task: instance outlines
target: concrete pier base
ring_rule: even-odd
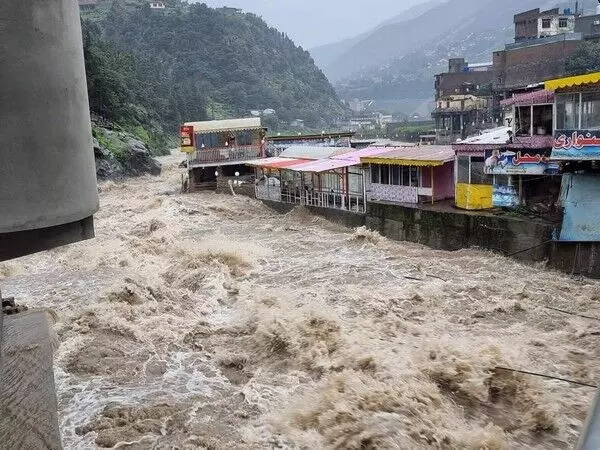
[[[7,316],[0,312],[0,446],[3,450],[42,449],[62,449],[57,412],[58,407],[55,390],[53,368],[54,333],[51,327],[52,321],[50,314],[44,310],[33,310]]]

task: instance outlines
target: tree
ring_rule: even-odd
[[[567,75],[581,75],[600,71],[600,43],[596,42],[585,42],[580,45],[576,52],[566,61],[566,71]]]
[[[279,121],[271,121],[270,126],[297,118],[316,128],[325,127],[345,112],[333,88],[307,52],[297,46],[285,35],[270,27],[260,18],[252,14],[229,14],[201,3],[189,3],[179,0],[169,0],[167,9],[161,12],[151,11],[144,0],[108,0],[92,15],[84,15],[83,29],[90,104],[92,111],[124,126],[136,129],[143,127],[149,133],[175,133],[181,121],[248,115],[249,110],[277,109]]]

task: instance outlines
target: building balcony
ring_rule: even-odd
[[[188,155],[188,168],[196,167],[213,166],[240,164],[247,161],[263,157],[263,145],[251,145],[249,146],[228,147],[199,149]]]
[[[489,107],[485,106],[479,106],[471,105],[469,106],[464,106],[463,108],[459,107],[448,107],[436,108],[431,112],[432,116],[437,116],[446,114],[447,115],[468,113],[476,111],[487,111]]]

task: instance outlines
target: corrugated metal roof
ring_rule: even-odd
[[[334,147],[312,146],[300,146],[292,146],[288,147],[281,153],[280,157],[312,160],[326,159],[337,154],[343,154],[354,149],[347,147]]]
[[[545,90],[540,90],[538,91],[525,93],[516,95],[511,98],[501,101],[500,104],[502,107],[506,107],[514,105],[519,106],[527,106],[535,104],[545,104],[554,103],[555,95],[553,91]]]
[[[418,147],[406,147],[400,148],[390,151],[389,150],[385,153],[377,154],[361,158],[361,162],[365,163],[378,164],[410,165],[417,166],[438,166],[454,160],[455,153],[451,146],[420,146]]]
[[[266,158],[249,161],[244,164],[254,166],[265,168],[285,168],[294,166],[299,164],[303,164],[308,161],[305,159],[295,159],[279,157],[272,157],[270,158]]]
[[[456,145],[471,144],[505,144],[509,141],[510,137],[509,132],[512,132],[512,127],[499,127],[483,131],[481,134],[464,139],[456,142]]]
[[[349,151],[345,148],[343,152],[339,152],[329,158],[319,160],[293,167],[293,171],[309,172],[313,172],[317,173],[361,164],[361,157],[379,154],[389,151],[389,148],[383,148],[369,147],[367,148],[353,151]]]
[[[237,131],[242,130],[262,128],[261,118],[252,118],[232,119],[195,122],[188,122],[183,125],[194,127],[194,132],[199,134],[206,133],[228,131]]]
[[[288,158],[276,157],[269,157],[267,158],[261,158],[244,162],[245,165],[257,166],[261,166],[263,164],[269,164],[275,162],[286,161],[290,160]]]
[[[352,166],[360,163],[360,161],[357,162],[352,160],[334,159],[323,159],[321,160],[313,161],[296,166],[293,167],[292,170],[300,172],[313,172],[315,173],[324,172],[340,168]]]
[[[376,147],[372,146],[363,149],[346,152],[341,154],[332,155],[332,159],[340,159],[353,161],[357,164],[359,164],[361,158],[388,152],[391,148],[380,147]]]

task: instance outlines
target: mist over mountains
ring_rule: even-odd
[[[336,88],[339,95],[346,100],[356,98],[377,100],[392,112],[412,113],[414,109],[424,112],[424,103],[433,98],[433,75],[446,71],[448,58],[464,57],[471,62],[486,62],[491,61],[493,51],[503,48],[506,43],[512,42],[514,34],[513,14],[536,8],[547,9],[558,7],[575,9],[575,2],[560,2],[544,0],[435,0],[418,5],[402,14],[396,15],[367,33],[329,45],[316,47],[310,51],[317,64]],[[597,4],[597,0],[579,0],[579,7],[587,14],[594,13]]]

